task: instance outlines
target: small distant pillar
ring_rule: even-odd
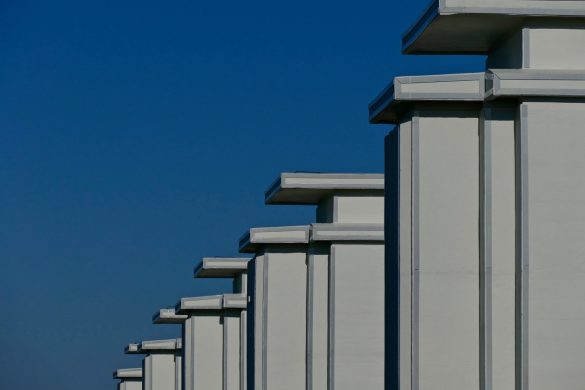
[[[250,263],[248,278],[249,283],[248,292],[249,299],[248,316],[248,390],[296,390],[306,388],[307,296],[307,268],[306,261],[310,230],[310,226],[294,226],[273,228],[252,228],[240,241],[240,252],[255,254]]]
[[[248,259],[240,258],[206,258],[195,268],[195,277],[202,278],[234,278],[234,292],[212,296],[183,298],[176,306],[176,314],[187,316],[183,328],[183,338],[185,342],[184,357],[184,390],[193,390],[203,388],[211,390],[244,389],[245,369],[245,332],[247,300],[243,294],[245,285],[240,282],[246,278]]]
[[[113,374],[113,378],[119,380],[118,386],[118,390],[142,390],[142,383],[143,373],[142,368],[129,368],[125,369],[120,369],[116,370]]]
[[[152,319],[154,324],[183,325],[188,316],[175,313],[175,309],[171,309],[165,308],[166,309],[161,309],[154,315]],[[182,390],[183,372],[183,355],[184,347],[176,355],[175,361],[176,377],[175,385],[177,390]]]
[[[182,343],[181,339],[171,339],[167,340],[162,340],[144,341],[138,344],[130,344],[126,349],[126,353],[131,354],[144,354],[143,365],[143,390],[176,390],[181,382],[181,355]]]

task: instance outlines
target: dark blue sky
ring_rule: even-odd
[[[248,227],[307,223],[314,217],[312,208],[263,206],[263,192],[280,171],[382,172],[384,126],[370,126],[367,120],[367,104],[396,75],[477,71],[483,68],[483,58],[400,56],[400,36],[426,6],[427,0],[397,1],[225,1],[221,2],[128,0],[49,1],[5,0],[0,5],[0,289],[0,381],[7,390],[114,389],[113,368],[138,366],[138,357],[123,356],[123,346],[133,340],[179,336],[178,327],[150,325],[151,314],[158,308],[175,304],[179,297],[220,292],[228,287],[227,282],[192,280],[192,268],[203,255],[237,255],[237,239]]]

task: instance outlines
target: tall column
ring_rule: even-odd
[[[166,324],[179,325],[183,326],[185,321],[188,317],[185,315],[176,314],[174,309],[161,309],[156,313],[154,314],[152,320],[153,324]],[[182,390],[183,367],[182,359],[184,348],[180,352],[176,354],[175,367],[175,390]]]
[[[126,369],[120,369],[116,370],[113,374],[113,378],[120,381],[118,384],[118,390],[142,390],[142,377],[143,375],[142,368],[130,368]]]
[[[247,278],[248,258],[232,258],[208,257],[202,259],[201,263],[195,268],[194,274],[196,278],[230,278],[234,281],[232,294],[224,294],[223,298],[224,354],[224,361],[223,378],[225,389],[239,389],[244,390],[246,385],[246,347],[247,339],[246,335],[247,319]]]
[[[383,390],[384,386],[384,257],[383,253],[384,179],[382,174],[340,174],[282,173],[266,193],[266,204],[307,205],[317,206],[316,223],[311,225],[307,261],[307,389],[354,389],[360,387]]]
[[[195,278],[234,278],[234,292],[215,296],[182,298],[176,307],[176,313],[187,316],[183,329],[183,337],[185,341],[184,356],[184,389],[197,389],[201,388],[223,390],[243,390],[245,382],[246,330],[246,315],[247,301],[245,293],[245,284],[241,282],[246,279],[248,258],[205,258],[195,269]]]
[[[387,343],[386,369],[391,389],[426,389],[435,388],[497,390],[575,389],[585,380],[581,362],[585,361],[585,255],[585,210],[581,204],[585,191],[582,123],[585,119],[585,5],[582,1],[490,0],[450,0],[435,2],[404,37],[403,46],[405,53],[487,54],[487,73],[398,78],[370,105],[370,121],[397,125],[387,138],[386,183],[398,190],[386,192],[386,255]]]
[[[252,228],[240,241],[240,252],[255,254],[254,258],[250,261],[248,294],[249,298],[248,319],[248,390],[296,390],[304,388],[306,384],[306,353],[307,331],[306,325],[307,305],[306,295],[307,287],[307,271],[306,256],[309,239],[309,226],[295,226],[293,227],[265,228]]]
[[[138,344],[130,344],[126,349],[126,353],[131,354],[144,354],[143,365],[142,369],[143,373],[143,390],[176,390],[178,381],[181,379],[177,377],[178,367],[181,363],[181,352],[182,346],[181,339],[171,339],[167,340],[160,340],[144,341]]]

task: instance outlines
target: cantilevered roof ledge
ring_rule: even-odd
[[[326,241],[330,242],[341,241],[354,241],[358,242],[362,241],[377,242],[384,242],[384,228],[383,224],[312,224],[311,242],[321,242]]]
[[[206,257],[194,268],[194,277],[199,278],[231,278],[247,270],[247,264],[249,260],[248,258],[230,258]]]
[[[141,379],[143,375],[142,368],[128,368],[124,369],[119,369],[115,371],[114,370],[113,377],[115,379],[119,379],[123,380],[130,379]]]
[[[408,54],[458,53],[465,54],[486,54],[496,43],[522,25],[527,19],[536,17],[550,19],[585,18],[585,1],[579,0],[435,0],[431,4],[409,30],[403,35],[402,42],[403,53]]]
[[[130,343],[125,347],[124,352],[126,354],[139,354],[140,352],[140,344],[138,343]]]
[[[161,309],[154,314],[152,320],[154,324],[181,324],[189,317],[186,315],[176,313],[175,309]]]
[[[370,123],[396,123],[404,112],[408,111],[415,102],[479,102],[484,100],[485,95],[486,75],[482,73],[473,73],[438,75],[397,77],[386,89],[373,100],[369,107]]]
[[[177,314],[186,314],[191,311],[198,310],[218,310],[222,308],[223,299],[222,295],[212,295],[214,296],[190,297],[182,298],[177,304],[175,309]]]
[[[178,338],[177,339],[157,340],[142,341],[140,345],[140,350],[144,353],[148,353],[160,351],[176,351],[182,349],[182,339]]]
[[[264,245],[285,244],[308,244],[309,240],[310,227],[308,225],[304,226],[273,227],[265,228],[252,228],[239,240],[239,250],[243,253],[254,253],[260,247]]]
[[[314,205],[318,203],[327,196],[331,195],[336,192],[344,191],[345,192],[370,190],[383,192],[384,188],[384,180],[382,174],[342,173],[282,173],[279,177],[270,187],[265,193],[265,204],[287,204],[296,205],[301,204]]]

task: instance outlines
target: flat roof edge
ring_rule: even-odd
[[[402,36],[402,54],[408,54],[409,49],[418,38],[439,14],[441,5],[439,0],[433,0],[427,7],[422,14],[413,24]]]
[[[409,106],[418,103],[429,103],[438,102],[442,103],[459,102],[480,102],[485,99],[486,77],[486,72],[447,74],[396,77],[390,86],[386,87],[384,91],[392,91],[392,95],[382,92],[370,105],[369,119],[371,124],[394,124],[398,123],[401,115],[408,110]]]
[[[184,322],[188,317],[187,315],[177,314],[175,309],[161,309],[153,314],[152,319],[153,324],[180,324]]]
[[[473,4],[473,1],[433,0],[413,24],[402,36],[402,54],[485,54],[485,50],[478,47],[462,49],[454,45],[452,51],[446,48],[436,49],[429,42],[420,46],[420,40],[431,26],[443,17],[488,15],[496,17],[529,18],[555,18],[560,19],[585,17],[585,7],[582,2],[573,0],[557,1],[544,0],[534,1],[527,1],[511,0],[504,5],[494,3],[490,4],[489,0]]]
[[[179,302],[176,304],[175,311],[178,314],[182,315],[186,314],[191,311],[214,310],[218,310],[222,308],[222,303],[223,295],[213,295],[211,296],[189,297],[181,298]]]
[[[225,278],[234,277],[241,273],[245,272],[247,269],[247,264],[250,258],[242,257],[204,257],[201,261],[194,269],[194,278]]]
[[[251,228],[247,233],[245,233],[239,241],[239,249],[241,253],[251,253],[255,252],[257,247],[262,246],[271,245],[297,245],[308,244],[310,232],[310,225],[300,225],[298,226],[272,227]]]
[[[143,373],[142,368],[127,368],[125,369],[118,369],[113,372],[113,378],[116,379],[126,380],[127,379],[142,379],[143,375]]]
[[[383,174],[373,173],[314,173],[302,172],[291,173],[285,172],[280,175],[280,180],[277,180],[278,185],[271,187],[265,194],[265,204],[274,205],[315,205],[325,197],[335,194],[337,192],[343,192],[377,190],[383,191],[384,185]]]
[[[182,349],[182,339],[177,338],[175,339],[152,340],[142,341],[140,344],[140,351],[147,353],[161,351],[176,351]]]

